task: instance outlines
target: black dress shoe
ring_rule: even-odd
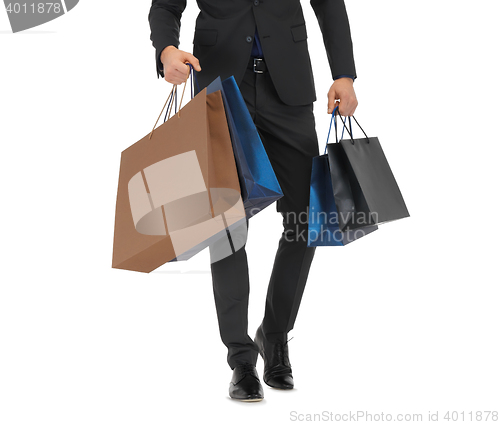
[[[293,389],[294,384],[291,367],[288,356],[288,349],[287,342],[283,343],[279,342],[273,343],[268,341],[264,336],[261,325],[257,330],[254,340],[264,361],[264,382],[271,387],[282,389]]]
[[[256,369],[254,365],[249,363],[240,363],[233,370],[233,374],[229,389],[229,394],[231,398],[243,401],[260,401],[264,398],[263,391]]]

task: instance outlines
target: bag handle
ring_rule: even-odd
[[[191,90],[191,99],[195,98],[194,97],[194,84],[196,83],[197,88],[199,93],[200,89],[198,82],[193,66],[189,63],[187,63],[190,69],[191,82],[190,86]],[[175,113],[177,113],[177,87],[174,91],[175,99]],[[167,106],[167,110],[165,114],[164,122],[166,122],[166,120],[170,118],[169,107],[170,106]],[[173,101],[172,97],[170,100]],[[181,101],[182,103],[182,98]]]
[[[342,139],[344,135],[344,130],[345,130],[349,131],[345,125],[345,120],[342,120],[342,118],[339,113],[338,106],[336,106],[333,111],[327,138],[324,154],[326,154],[327,150],[327,147],[330,135],[332,125],[332,121],[334,123],[335,135],[336,143],[338,143],[339,142],[337,134],[337,124],[335,115],[336,113],[337,112],[343,122],[343,128],[341,138]]]
[[[194,96],[193,89],[193,80],[196,79],[193,68],[191,64],[187,63],[190,68],[190,73],[184,82],[184,85],[180,101],[179,107],[179,111],[177,111],[177,86],[178,85],[174,84],[170,93],[168,96],[166,101],[157,119],[149,136],[150,140],[161,116],[167,106],[166,116],[165,117],[165,122],[167,119],[167,114],[170,119],[170,114],[172,110],[174,95],[175,97],[175,112],[179,118],[180,116],[180,110],[182,103],[187,83],[189,76],[192,76],[191,83],[191,100]],[[196,83],[199,91],[199,86],[197,80]]]
[[[360,125],[354,116],[352,116],[358,126],[362,131],[366,138],[368,144],[370,142],[369,138],[366,133]],[[351,144],[354,144],[354,141],[352,135],[353,133],[352,128],[351,117],[348,117],[349,125],[349,127],[351,131],[350,133],[351,137]]]
[[[330,135],[332,120],[334,124],[335,130],[336,143],[340,143],[337,136],[337,124],[335,114],[337,112],[343,124],[343,128],[341,138],[343,140],[344,130],[348,130],[347,131],[351,139],[351,144],[354,144],[354,140],[352,134],[353,134],[352,127],[351,116],[347,117],[343,120],[338,109],[337,105],[332,113],[332,116],[326,144],[328,144],[329,136]],[[352,116],[358,126],[362,131],[365,136],[368,144],[370,142],[369,138],[354,116]],[[346,118],[349,122],[349,130],[346,126]],[[325,155],[327,151],[327,146],[325,146]]]

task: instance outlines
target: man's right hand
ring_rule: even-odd
[[[178,85],[186,81],[189,76],[190,69],[187,63],[190,63],[197,72],[201,71],[198,59],[190,53],[178,49],[174,46],[167,46],[161,53],[160,59],[163,64],[164,72],[164,78],[167,82]]]

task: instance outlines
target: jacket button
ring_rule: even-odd
[[[246,40],[248,43],[252,42],[252,37],[251,36],[247,36],[246,39]]]
[[[260,0],[254,0],[254,5],[257,6],[258,6],[260,2],[258,1]]]

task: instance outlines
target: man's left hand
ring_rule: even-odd
[[[331,114],[335,107],[339,105],[339,111],[342,116],[353,116],[358,104],[355,92],[353,86],[353,80],[348,77],[343,77],[335,80],[328,93],[328,114]]]

